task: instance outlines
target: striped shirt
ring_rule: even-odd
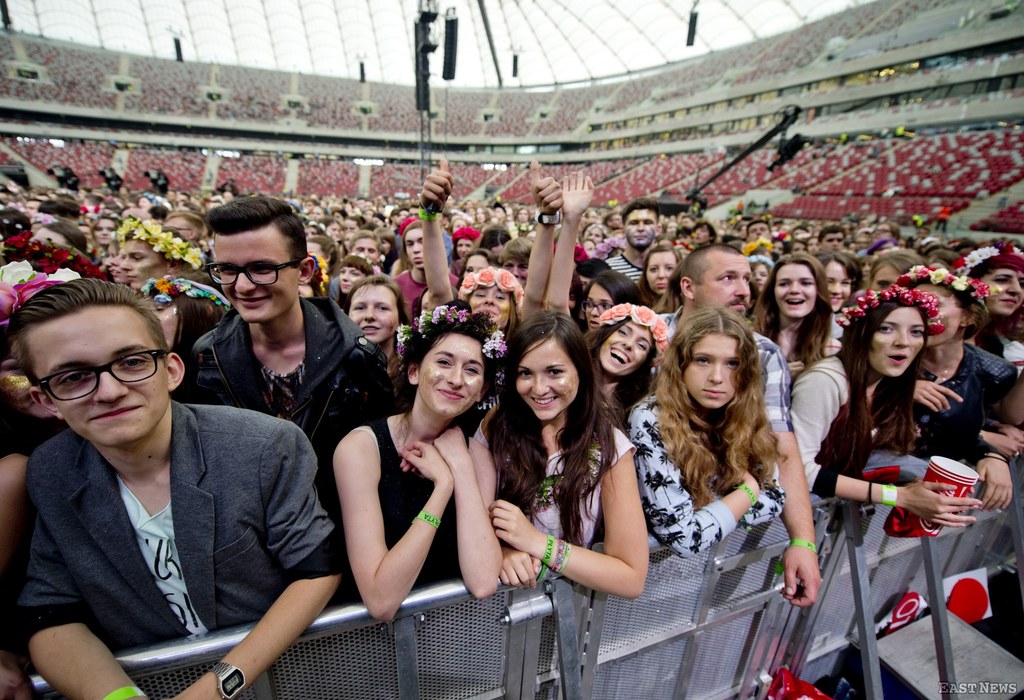
[[[625,275],[635,282],[637,282],[641,279],[643,272],[642,268],[634,265],[622,254],[609,258],[605,261],[613,271],[621,273]]]

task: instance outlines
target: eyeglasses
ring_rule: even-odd
[[[590,312],[596,310],[601,314],[613,307],[613,303],[605,301],[599,302],[594,302],[588,299],[588,300],[583,301],[582,306],[586,312]]]
[[[307,256],[303,256],[278,264],[259,262],[244,266],[239,266],[227,263],[215,263],[207,264],[205,269],[216,284],[226,285],[232,285],[236,283],[239,275],[244,274],[253,285],[271,285],[277,282],[280,269],[298,266]]]
[[[114,378],[123,383],[139,382],[154,376],[157,371],[159,358],[166,356],[168,352],[161,349],[155,349],[128,354],[104,365],[72,369],[52,374],[39,380],[39,386],[55,400],[66,401],[81,398],[93,393],[98,388],[100,375],[108,371]]]

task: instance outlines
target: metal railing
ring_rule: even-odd
[[[861,589],[864,619],[876,620],[908,589],[926,593],[922,548],[917,540],[889,538],[881,529],[889,508],[848,506],[842,501],[815,503],[816,534],[823,577],[817,605],[806,609],[792,608],[780,595],[782,581],[775,568],[789,540],[781,520],[734,533],[708,551],[686,560],[663,548],[653,549],[644,594],[632,601],[580,588],[563,579],[546,580],[535,590],[502,590],[487,600],[474,600],[458,581],[438,584],[413,591],[392,623],[378,623],[359,604],[330,607],[243,697],[258,700],[305,698],[512,698],[719,698],[763,696],[772,675],[783,664],[810,681],[835,671],[842,650],[858,637],[854,579],[863,579],[871,585]],[[124,652],[117,657],[134,681],[151,697],[175,696],[203,674],[247,633],[248,626]],[[929,544],[935,567],[946,575],[972,569],[1003,566],[1021,546],[1021,515],[1019,501],[1003,513],[980,513],[970,528],[945,530]],[[863,568],[851,569],[846,550],[849,533],[860,533]],[[37,693],[56,696],[40,677],[32,678]]]

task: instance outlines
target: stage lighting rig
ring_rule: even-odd
[[[169,180],[162,170],[157,169],[146,171],[144,174],[150,181],[153,188],[160,194],[165,196],[167,194],[169,187]]]
[[[106,184],[112,192],[116,192],[120,190],[123,185],[123,178],[113,169],[109,167],[98,170],[98,173],[103,177]]]
[[[79,187],[79,179],[71,167],[58,164],[53,164],[46,172],[57,180],[59,187],[65,189],[73,191],[77,191]]]

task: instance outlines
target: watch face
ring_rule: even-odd
[[[244,686],[244,675],[240,669],[236,669],[222,679],[221,684],[222,691],[225,696],[232,699]]]

